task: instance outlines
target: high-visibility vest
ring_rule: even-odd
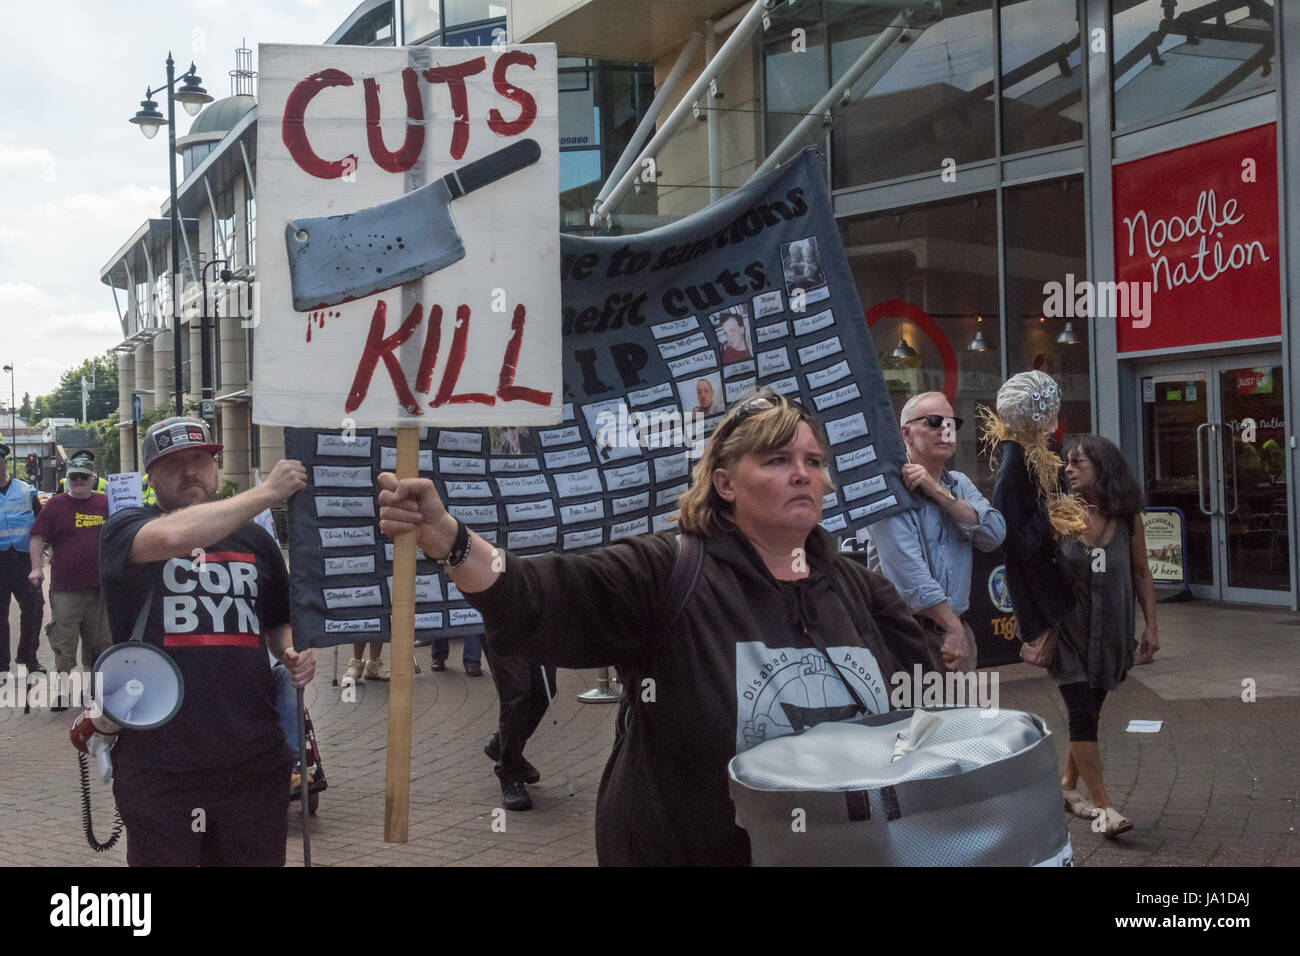
[[[12,549],[23,552],[29,552],[30,529],[35,519],[32,503],[33,490],[29,484],[21,479],[13,478],[3,495],[0,495],[0,550]]]

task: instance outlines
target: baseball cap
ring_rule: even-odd
[[[96,471],[93,459],[90,455],[78,453],[69,460],[66,471],[66,475],[80,474],[94,476]]]
[[[143,469],[148,472],[156,461],[177,451],[202,450],[214,455],[223,449],[223,445],[212,442],[207,425],[200,420],[186,417],[170,417],[159,422],[150,427],[142,443]]]

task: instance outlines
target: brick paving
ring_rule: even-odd
[[[1108,791],[1137,827],[1118,841],[1106,841],[1077,818],[1069,823],[1077,864],[1085,866],[1279,866],[1300,864],[1296,833],[1300,710],[1300,675],[1295,665],[1300,616],[1193,603],[1160,606],[1163,649],[1155,664],[1139,668],[1107,699],[1100,732]],[[334,866],[594,866],[593,827],[596,787],[612,741],[613,705],[581,705],[574,694],[593,686],[594,672],[560,671],[558,702],[527,749],[544,778],[530,789],[536,809],[525,813],[498,813],[506,832],[492,829],[501,793],[482,747],[496,724],[496,698],[491,679],[465,676],[457,644],[446,672],[429,671],[427,649],[417,649],[423,673],[414,678],[409,842],[383,843],[387,685],[362,682],[355,703],[344,703],[330,681],[335,672],[333,651],[321,651],[317,678],[307,693],[329,783],[309,824],[314,865]],[[0,708],[0,866],[65,865],[83,867],[125,865],[124,844],[95,855],[83,839],[75,757],[66,736],[75,714]],[[1058,730],[1065,727],[1065,710],[1052,682],[1037,670],[1018,664],[1000,669],[1001,706],[1037,712]],[[102,840],[111,825],[111,793],[95,783],[96,830]],[[302,863],[301,822],[296,809],[290,815],[289,865]],[[1164,720],[1159,734],[1124,733],[1131,719]],[[1256,701],[1242,701],[1242,680],[1255,680]],[[1064,733],[1055,734],[1057,750],[1064,760]],[[49,666],[49,651],[43,642],[40,659]],[[340,675],[350,654],[339,651]]]

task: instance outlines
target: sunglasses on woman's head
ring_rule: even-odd
[[[730,435],[745,420],[758,414],[777,408],[782,402],[811,417],[805,408],[799,402],[785,398],[775,393],[758,393],[740,403],[714,435],[715,440],[720,440]]]
[[[910,424],[919,421],[923,421],[932,429],[936,430],[941,429],[946,421],[952,422],[952,427],[954,431],[960,429],[963,423],[963,419],[951,416],[943,416],[936,414],[929,414],[912,419],[906,424]]]

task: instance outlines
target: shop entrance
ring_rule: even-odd
[[[1142,420],[1142,458],[1140,479],[1150,508],[1171,507],[1181,510],[1187,535],[1183,562],[1192,591],[1197,597],[1231,602],[1290,605],[1289,524],[1287,497],[1286,410],[1280,354],[1272,353],[1213,357],[1140,366],[1137,376]]]

